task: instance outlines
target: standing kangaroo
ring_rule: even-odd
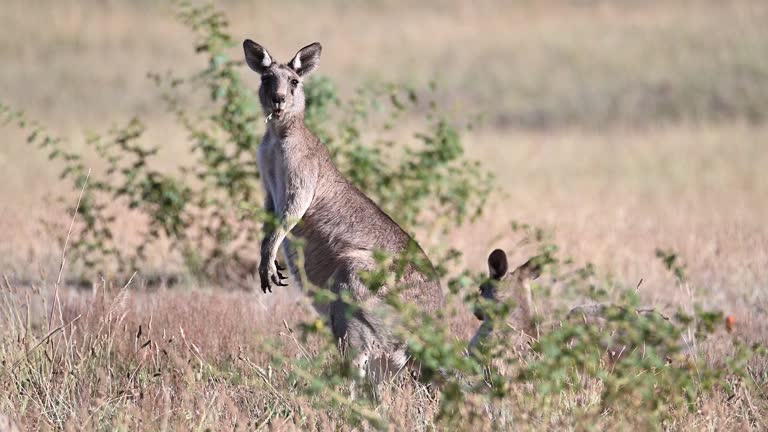
[[[319,42],[302,47],[286,65],[276,62],[266,49],[251,40],[245,40],[243,44],[246,61],[250,68],[261,75],[259,97],[267,123],[266,131],[258,150],[258,165],[262,176],[265,195],[264,209],[278,221],[265,224],[260,259],[259,274],[262,291],[272,291],[272,285],[285,286],[284,279],[275,259],[281,245],[294,280],[300,280],[296,252],[287,238],[288,233],[304,242],[304,274],[314,286],[330,288],[338,297],[329,306],[331,328],[343,352],[350,348],[356,353],[353,362],[364,376],[369,362],[377,361],[379,365],[398,370],[407,364],[406,346],[395,335],[387,317],[387,307],[383,297],[394,288],[402,301],[414,304],[422,311],[431,313],[442,307],[443,297],[437,274],[430,263],[426,270],[410,263],[395,287],[383,287],[374,292],[363,283],[359,274],[378,268],[372,253],[381,251],[393,256],[403,256],[407,249],[415,247],[422,261],[429,263],[425,254],[409,235],[370,199],[347,180],[332,163],[328,150],[306,126],[304,121],[305,99],[302,84],[303,79],[318,67],[321,50]],[[341,298],[342,292],[350,297],[358,307],[350,308]]]

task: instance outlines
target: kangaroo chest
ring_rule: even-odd
[[[271,135],[267,135],[264,139],[259,147],[258,154],[258,164],[260,172],[262,176],[264,189],[272,198],[275,211],[279,213],[284,207],[288,190],[287,179],[290,173],[290,167],[284,151],[279,140]]]

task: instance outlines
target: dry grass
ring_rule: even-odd
[[[738,338],[768,342],[765,324],[768,313],[768,153],[764,148],[768,110],[768,5],[763,1],[537,2],[500,2],[487,0],[470,7],[459,1],[416,5],[376,2],[364,7],[335,1],[317,9],[300,0],[276,7],[261,3],[225,2],[236,34],[262,41],[282,60],[309,40],[321,39],[325,46],[322,70],[348,92],[366,79],[405,80],[419,85],[437,76],[447,109],[487,113],[485,126],[468,134],[469,151],[497,175],[502,193],[483,218],[447,239],[422,235],[419,240],[430,248],[453,246],[464,252],[467,267],[482,270],[489,249],[502,246],[521,262],[531,252],[508,227],[512,219],[550,227],[566,254],[595,263],[601,276],[630,287],[642,279],[642,299],[668,309],[691,309],[693,301],[721,308],[738,318]],[[90,429],[110,424],[128,429],[228,429],[237,426],[249,429],[272,418],[274,429],[294,429],[300,420],[319,428],[342,428],[343,414],[323,411],[292,388],[283,370],[273,370],[266,380],[256,365],[268,372],[269,354],[260,350],[266,340],[276,336],[282,356],[297,357],[299,350],[282,325],[282,318],[293,326],[307,315],[286,296],[227,292],[195,285],[173,290],[119,290],[124,281],[111,281],[89,292],[63,287],[63,320],[80,319],[29,354],[36,360],[51,356],[48,370],[29,367],[44,361],[11,365],[48,333],[47,313],[62,248],[40,229],[39,217],[65,226],[68,221],[42,200],[45,193],[65,191],[44,156],[28,149],[19,133],[4,127],[0,147],[0,271],[11,282],[2,284],[0,411],[8,409],[28,427]],[[145,72],[173,69],[183,72],[198,66],[186,30],[174,21],[170,6],[146,2],[35,2],[8,0],[0,10],[0,99],[27,111],[78,146],[83,133],[139,115],[148,124],[147,140],[164,143],[159,163],[169,169],[186,157],[185,136],[162,110]],[[681,413],[670,429],[766,429],[766,399],[746,393],[727,403],[718,392],[695,413]],[[429,429],[436,403],[411,384],[399,383],[385,388],[377,412],[391,419],[394,429]],[[597,400],[598,387],[564,396],[552,419],[527,417],[535,408],[515,399],[501,409],[516,428],[574,428],[581,409]],[[673,248],[685,259],[689,285],[679,286],[653,255],[656,247]],[[468,339],[477,324],[465,309],[450,324],[457,338]],[[705,351],[713,362],[724,357],[728,347],[714,344]],[[171,258],[159,252],[152,272],[169,266]],[[35,394],[17,394],[19,380],[28,380]],[[128,238],[136,227],[127,222],[119,231]],[[542,309],[562,306],[539,298]],[[756,364],[754,370],[765,378],[766,364]],[[611,427],[603,418],[596,427]],[[322,349],[309,343],[310,353]]]
[[[4,284],[1,292],[3,377],[0,407],[31,429],[100,430],[254,430],[265,426],[275,430],[349,430],[347,407],[328,408],[328,393],[308,397],[301,388],[308,384],[291,377],[298,369],[290,363],[327,352],[324,340],[298,341],[282,321],[293,323],[307,320],[307,310],[285,296],[273,296],[269,305],[255,301],[250,293],[169,289],[148,292],[106,285],[89,292],[70,290],[62,291],[62,314],[49,325],[45,317],[50,306],[49,286],[33,289]],[[531,384],[513,383],[508,397],[489,406],[482,398],[467,398],[465,410],[486,413],[486,418],[475,419],[474,428],[490,430],[501,427],[517,430],[574,429],[588,421],[601,430],[617,426],[614,413],[588,414],[600,403],[601,381],[586,380],[548,406],[537,406],[528,396],[535,388]],[[701,401],[697,412],[678,411],[665,425],[674,430],[764,429],[765,401],[759,391],[737,386],[735,398],[718,391]],[[434,416],[439,404],[427,389],[404,378],[378,385],[376,404],[367,409],[387,420],[392,430],[426,430],[442,425]],[[721,332],[700,347],[700,355],[711,363],[731,354],[730,337]],[[751,321],[740,326],[735,337],[750,340],[763,328]],[[763,379],[767,366],[763,358],[750,364],[758,379]],[[640,415],[630,425],[650,427]],[[466,327],[466,320],[456,316],[452,325]],[[529,356],[525,348],[514,348],[523,360]],[[332,368],[337,359],[329,357],[323,367]],[[274,355],[288,359],[289,363],[274,363]],[[49,327],[54,329],[64,328],[45,339]]]

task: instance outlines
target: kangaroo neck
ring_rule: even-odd
[[[266,133],[267,137],[275,138],[279,141],[282,141],[292,136],[303,134],[306,129],[303,113],[299,113],[285,118],[268,119],[267,124]]]

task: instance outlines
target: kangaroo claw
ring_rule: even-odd
[[[272,292],[272,290],[271,286],[267,283],[268,284],[262,284],[262,289],[263,293]]]
[[[287,286],[288,284],[281,281],[277,279],[278,278],[274,275],[272,275],[271,278],[271,280],[275,285],[280,286]]]

